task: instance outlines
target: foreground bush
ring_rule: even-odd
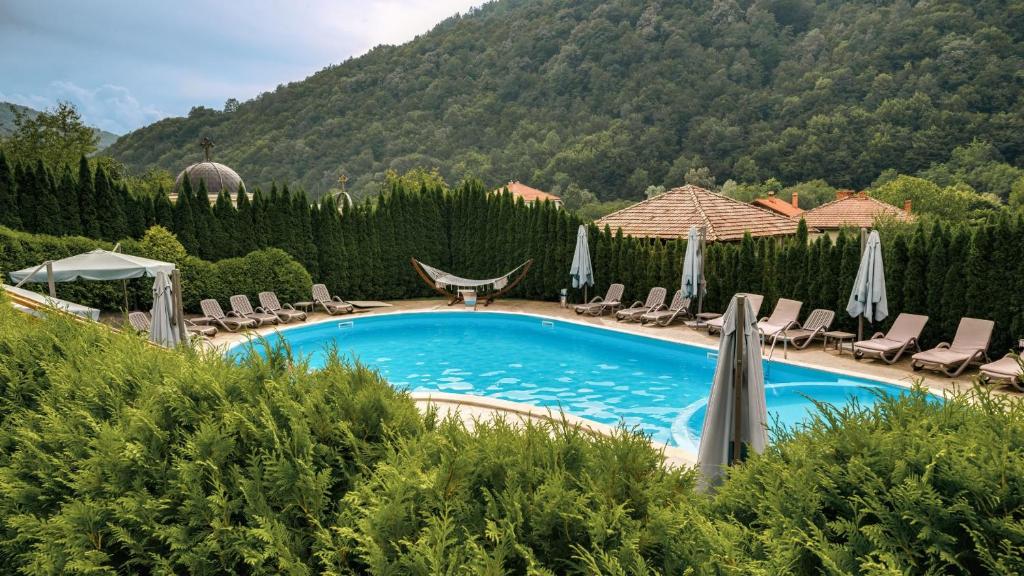
[[[332,539],[331,525],[357,478],[385,454],[390,439],[416,437],[425,427],[411,402],[369,371],[332,361],[324,371],[310,374],[301,366],[291,367],[279,353],[237,366],[221,358],[157,350],[135,336],[118,335],[62,320],[38,322],[0,305],[0,574],[317,574],[317,552]]]
[[[631,574],[1011,574],[1024,572],[1024,410],[1015,402],[981,393],[936,403],[919,391],[901,398],[883,398],[872,408],[822,409],[822,413],[801,430],[780,433],[773,448],[734,470],[713,497],[695,493],[693,472],[663,468],[659,453],[639,434],[621,429],[613,438],[595,438],[567,425],[513,426],[502,421],[466,428],[456,421],[420,417],[413,403],[374,373],[329,357],[325,369],[314,372],[279,349],[237,364],[216,356],[159,350],[136,338],[60,319],[42,321],[16,313],[0,301],[0,574]]]
[[[768,453],[736,469],[717,495],[711,514],[736,520],[748,530],[772,572],[806,574],[1017,574],[1024,573],[1024,406],[1020,398],[991,395],[983,389],[951,399],[941,406],[920,390],[901,399],[884,399],[873,407],[851,406],[841,410],[822,404],[821,414],[799,432],[782,435]]]

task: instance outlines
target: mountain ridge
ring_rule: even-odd
[[[774,176],[787,183],[822,178],[837,186],[863,187],[888,167],[911,174],[947,159],[953,149],[977,139],[992,142],[1006,161],[1019,166],[1024,158],[1024,73],[1024,10],[996,0],[916,3],[893,1],[725,0],[666,3],[631,0],[560,2],[553,0],[502,0],[449,19],[404,45],[379,47],[244,103],[230,113],[197,106],[186,118],[165,119],[122,137],[108,152],[137,172],[157,166],[174,172],[202,156],[196,142],[205,135],[217,141],[216,159],[234,167],[250,185],[267,185],[272,181],[298,183],[315,196],[334,186],[342,174],[356,194],[372,193],[387,168],[402,171],[414,166],[438,167],[447,179],[476,175],[493,184],[517,179],[547,189],[577,183],[603,198],[639,198],[648,184],[680,185],[688,171],[707,165],[715,176],[749,182]]]

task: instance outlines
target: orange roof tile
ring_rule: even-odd
[[[863,193],[844,195],[838,199],[827,203],[807,211],[802,215],[810,228],[825,229],[836,229],[845,227],[866,228],[872,228],[875,221],[879,216],[888,215],[902,221],[911,221],[914,217],[901,209],[873,198]]]
[[[804,213],[804,210],[791,204],[775,196],[755,199],[751,204],[770,210],[786,217],[794,217]]]
[[[628,207],[597,220],[596,224],[602,227],[606,224],[614,231],[620,227],[625,235],[671,239],[684,236],[688,233],[691,226],[707,226],[707,241],[739,241],[748,230],[754,237],[791,235],[796,232],[797,222],[772,212],[693,185],[688,185],[667,191],[660,195]]]
[[[522,197],[526,203],[537,201],[549,200],[556,203],[561,203],[561,197],[530,187],[517,181],[511,181],[505,186],[513,196]]]

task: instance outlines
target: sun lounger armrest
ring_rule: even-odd
[[[885,334],[881,332],[877,332],[873,335],[872,335],[870,339],[875,339],[884,338]]]
[[[226,316],[228,317],[241,318],[245,318],[245,316],[233,310],[226,312]]]
[[[589,304],[598,303],[603,302],[604,300],[602,296],[594,296],[589,302]]]
[[[337,302],[344,303],[344,301],[338,296],[332,296],[332,301]]]
[[[641,307],[645,304],[644,303],[643,301],[635,301],[627,308],[634,308]]]
[[[282,305],[282,309],[292,310],[294,311],[295,309],[292,304],[288,303],[286,303]]]
[[[935,346],[935,348],[940,348],[947,349],[951,347],[951,344],[947,342],[942,342]]]
[[[259,313],[270,314],[271,312],[270,310],[266,309],[261,306],[254,307],[254,311]]]

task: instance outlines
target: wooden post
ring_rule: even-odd
[[[176,325],[179,332],[180,343],[186,345],[189,343],[187,331],[183,314],[183,300],[181,290],[181,283],[179,270],[175,268],[171,273],[172,292],[173,292]]]
[[[734,363],[733,384],[734,394],[732,459],[728,462],[732,465],[742,461],[742,425],[743,409],[741,405],[743,396],[742,387],[745,380],[745,338],[746,320],[745,315],[746,297],[742,295],[736,295],[735,325],[735,332],[736,342],[734,348]]]
[[[862,260],[866,249],[866,228],[860,228],[860,256]],[[864,341],[864,317],[863,313],[858,318],[858,341]],[[842,345],[840,341],[840,346]]]
[[[46,263],[48,283],[49,294],[51,298],[56,298],[55,280],[54,278],[53,265],[52,261],[47,261]]]

